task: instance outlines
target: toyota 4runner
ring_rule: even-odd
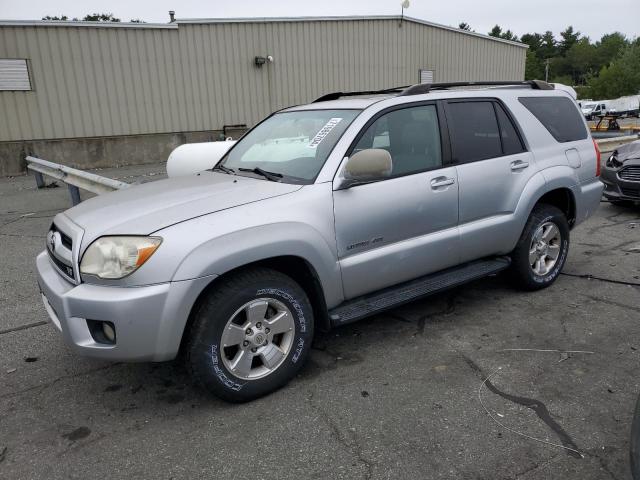
[[[312,103],[277,111],[253,128],[210,169],[194,175],[163,180],[96,197],[55,216],[47,238],[46,250],[37,257],[38,282],[46,310],[67,344],[80,354],[118,361],[167,361],[181,353],[194,379],[211,392],[229,401],[246,401],[275,390],[292,379],[307,359],[315,331],[342,325],[429,294],[507,269],[521,288],[532,290],[548,287],[557,278],[567,258],[570,230],[594,212],[601,198],[600,159],[578,105],[570,95],[541,81],[481,84],[431,84],[382,91],[328,94]]]

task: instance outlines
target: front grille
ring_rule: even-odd
[[[76,282],[72,265],[63,260],[56,255],[48,241],[46,243],[46,249],[51,260],[61,273],[70,279],[70,280]],[[72,254],[73,241],[70,236],[61,231],[55,224],[52,224],[50,228],[50,232],[55,232],[59,233],[61,246],[56,248],[68,249],[68,257],[71,258]],[[48,234],[47,238],[49,238]]]
[[[55,256],[51,250],[48,247],[47,250],[49,256],[53,262],[65,275],[71,279],[74,279],[73,268],[63,262]]]
[[[630,188],[621,187],[621,190],[622,194],[628,197],[640,198],[640,189],[636,189]]]
[[[51,229],[53,231],[57,231],[60,235],[62,244],[69,250],[71,251],[72,249],[72,241],[70,237],[63,232],[54,224],[52,224]]]
[[[624,168],[617,173],[620,179],[628,181],[640,182],[640,164],[635,166],[629,166]]]

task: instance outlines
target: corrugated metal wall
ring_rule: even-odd
[[[419,68],[434,69],[434,81],[495,80],[523,79],[526,49],[520,46],[405,20],[400,28],[397,19],[373,19],[369,20],[182,23],[171,28],[59,26],[0,26],[0,58],[28,58],[33,88],[30,92],[0,92],[0,141],[124,135],[221,129],[224,124],[253,124],[277,108],[307,102],[327,92],[369,89],[417,83]],[[274,62],[257,69],[253,62],[254,56],[274,56]]]

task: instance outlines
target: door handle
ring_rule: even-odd
[[[436,189],[435,188],[447,186],[454,184],[455,182],[453,178],[443,177],[438,177],[433,179],[432,179],[430,183],[432,188]]]
[[[529,162],[518,160],[517,161],[511,162],[511,163],[510,167],[512,171],[518,171],[526,168],[529,166]]]

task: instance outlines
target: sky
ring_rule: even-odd
[[[600,0],[539,0],[535,1],[513,0],[450,0],[445,2],[430,0],[411,0],[410,6],[404,13],[409,16],[446,25],[456,26],[461,22],[467,22],[477,33],[486,33],[496,24],[519,35],[529,32],[553,31],[556,35],[570,25],[593,40],[597,40],[605,33],[619,31],[631,38],[640,36],[640,0],[617,0],[613,3]],[[268,17],[374,15],[395,15],[401,12],[401,0],[318,0],[311,1],[297,0],[229,0],[225,1],[185,0],[74,0],[0,0],[0,19],[39,19],[46,15],[66,15],[70,17],[82,17],[88,13],[101,12],[111,13],[125,21],[138,18],[147,22],[168,22],[168,10],[176,10],[176,18]]]

